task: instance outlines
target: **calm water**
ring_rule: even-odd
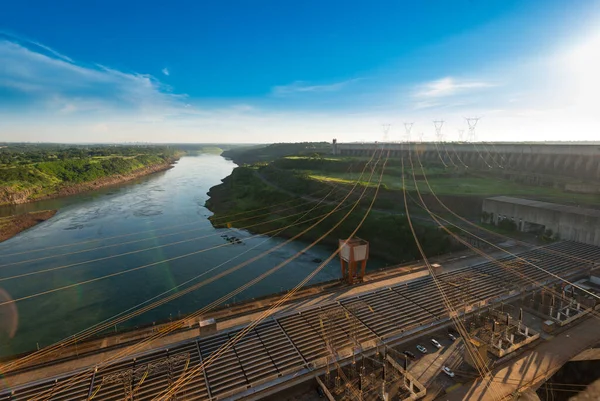
[[[0,307],[0,355],[22,352],[53,343],[151,298],[219,265],[224,264],[191,284],[198,282],[252,257],[284,240],[261,236],[249,238],[252,234],[239,230],[214,230],[207,218],[212,213],[204,207],[208,190],[229,174],[236,165],[216,155],[201,155],[194,157],[183,157],[172,169],[126,184],[76,196],[1,209],[0,214],[46,209],[59,209],[55,217],[5,242],[0,245],[0,300],[15,299],[157,262],[161,263],[128,273],[17,302],[13,307]],[[295,241],[226,277],[133,319],[126,324],[133,326],[190,313],[219,298],[302,249],[306,244]],[[291,288],[315,268],[314,258],[324,259],[334,250],[327,247],[315,247],[271,276],[240,294],[228,302],[251,298]],[[165,260],[225,243],[224,232],[244,239],[243,244],[232,245],[169,261]],[[325,281],[339,277],[339,264],[335,258],[315,277],[314,281]],[[53,268],[57,270],[10,280],[6,277]],[[370,268],[379,266],[376,261],[370,261]]]

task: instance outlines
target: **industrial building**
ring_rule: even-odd
[[[511,197],[505,196],[500,196],[485,199],[482,208],[482,220],[487,223],[498,225],[504,220],[512,221],[518,231],[529,232],[546,235],[564,240],[574,241],[592,245],[600,246],[600,210],[590,209]]]

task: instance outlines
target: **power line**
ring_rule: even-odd
[[[202,308],[191,315],[193,317],[199,316],[217,305],[239,292],[258,282],[287,264],[305,251],[311,248],[332,230],[330,230],[319,239],[311,244],[303,250],[296,253],[296,254],[282,262],[275,267],[241,287],[207,306]],[[149,343],[155,339],[160,337],[177,328],[177,325],[170,325],[167,330],[158,333],[150,338],[143,341],[137,345],[128,348],[120,352],[116,355],[112,357],[107,361],[102,361],[102,366],[125,355],[129,352],[134,352],[145,344]],[[338,226],[349,214],[356,207],[357,207],[369,186],[365,186],[360,197],[354,204],[353,208],[346,214],[344,218],[337,223],[334,228]],[[87,372],[82,372],[63,383],[63,386],[71,387],[77,381],[77,377],[85,374]],[[313,228],[320,222],[326,218],[324,216],[321,220],[299,234],[288,240],[287,243],[296,239],[301,235]],[[357,186],[360,181],[357,181],[349,192],[346,197],[338,206],[342,204]],[[363,174],[369,164],[368,162],[363,169]],[[371,177],[375,170],[371,169]],[[324,262],[320,267],[322,268],[327,262]],[[372,159],[377,152],[374,152]],[[276,247],[268,252],[278,248]]]
[[[279,301],[276,305],[272,307],[251,324],[231,339],[217,351],[213,352],[210,357],[199,366],[188,373],[186,378],[175,384],[172,388],[156,397],[154,399],[166,399],[175,392],[180,387],[190,380],[205,369],[205,365],[210,365],[211,362],[232,346],[236,344],[246,333],[267,317],[271,315],[281,303],[285,302],[285,298],[289,297],[305,284],[324,266],[325,262],[310,274],[297,286]],[[377,196],[383,178],[383,174],[387,160],[387,156],[379,178],[379,182],[376,188],[375,193],[367,210],[362,219],[349,237],[353,237],[364,222],[369,213],[372,208]],[[341,247],[337,247],[339,248],[329,257],[327,261],[332,260],[340,251]],[[325,233],[322,237],[323,238],[329,233]],[[388,156],[389,158],[389,149]]]

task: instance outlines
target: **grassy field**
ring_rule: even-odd
[[[299,201],[291,177],[286,177],[281,181],[270,181],[280,187],[286,184],[285,190],[293,193],[283,192],[265,183],[250,167],[237,167],[221,184],[211,188],[206,205],[214,214],[211,219],[216,227],[227,227],[226,222],[220,216],[241,213],[274,204],[286,202],[286,208],[293,207],[295,211],[287,210],[283,212],[280,207],[275,206],[259,214],[251,220],[232,221],[233,227],[241,227],[252,224],[250,231],[260,233],[270,232],[293,224],[281,236],[290,237],[308,227],[315,221],[297,224],[297,216],[291,216],[292,213],[309,213],[314,216],[328,212],[333,214],[301,237],[306,241],[313,241],[325,234],[327,229],[335,224],[340,223],[335,230],[326,236],[324,243],[333,247],[337,246],[339,238],[346,238],[359,223],[369,202],[369,195],[354,213],[341,219],[349,209],[334,211],[334,205],[325,203],[313,212],[309,211],[317,203],[308,203],[304,200]],[[369,238],[371,242],[371,255],[393,263],[412,260],[420,255],[412,237],[406,217],[401,214],[395,214],[372,210],[357,233],[358,237]],[[453,250],[454,246],[445,235],[430,224],[424,224],[419,220],[413,223],[429,255],[442,254]],[[320,185],[313,180],[305,180],[312,185],[322,186],[326,192],[329,187]],[[308,188],[302,194],[314,193],[315,188]],[[341,200],[341,196],[332,196],[330,201]],[[375,207],[382,207],[382,204],[376,203]],[[356,198],[345,204],[350,205]],[[387,206],[385,210],[392,210]]]
[[[522,184],[507,180],[472,177],[435,177],[427,179],[436,195],[458,195],[488,197],[502,195],[536,199],[552,202],[594,205],[600,204],[600,196],[591,194],[579,194],[566,192],[559,188],[534,186]],[[316,180],[341,184],[351,184],[360,177],[358,173],[329,173],[325,174],[315,171],[308,172],[309,177]],[[402,178],[396,174],[385,174],[383,180],[384,185],[391,190],[402,190]],[[423,193],[431,193],[424,179],[417,179],[419,190]],[[416,190],[411,174],[406,179],[407,190]],[[368,185],[367,181],[362,181],[362,185]]]

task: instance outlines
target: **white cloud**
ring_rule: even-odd
[[[10,106],[11,96],[17,96],[21,99],[27,99],[30,109],[36,108],[40,112],[59,112],[75,115],[77,111],[100,113],[121,113],[127,111],[164,114],[181,107],[180,102],[186,96],[170,93],[169,88],[150,75],[118,71],[101,65],[86,65],[77,63],[46,46],[35,43],[27,45],[0,38],[0,87],[8,90],[9,95],[4,97],[0,102]]]
[[[441,79],[429,82],[419,86],[414,95],[415,97],[422,98],[438,98],[451,96],[474,89],[487,88],[495,86],[494,84],[482,81],[460,81],[450,77],[446,77]]]
[[[348,85],[354,82],[358,81],[358,79],[352,79],[344,81],[331,84],[321,85],[311,85],[305,82],[301,81],[296,81],[291,84],[287,85],[277,86],[273,87],[271,93],[276,96],[283,96],[300,93],[312,93],[333,92],[338,91],[342,89]]]
[[[161,71],[164,75],[169,76],[170,74],[170,73],[167,67],[163,68]]]
[[[71,142],[84,140],[109,142],[132,141],[172,142],[266,142],[312,140],[369,141],[382,140],[381,124],[392,123],[390,138],[398,140],[403,136],[403,121],[415,121],[414,133],[423,131],[426,138],[434,138],[433,119],[444,119],[448,139],[457,138],[457,128],[465,128],[464,116],[484,116],[478,127],[478,138],[484,140],[522,140],[565,139],[565,131],[570,139],[595,139],[600,125],[594,105],[597,63],[591,63],[589,51],[599,42],[594,42],[582,51],[570,54],[558,69],[561,74],[568,72],[577,81],[569,85],[570,92],[551,90],[556,96],[547,96],[550,81],[541,73],[550,63],[532,69],[531,75],[523,76],[523,65],[516,66],[512,76],[503,69],[502,75],[489,73],[485,76],[499,76],[503,85],[491,97],[486,89],[499,85],[483,80],[471,80],[448,77],[419,85],[388,77],[369,77],[368,85],[355,92],[349,107],[319,108],[310,103],[311,111],[300,108],[282,112],[281,98],[304,94],[311,102],[320,95],[331,94],[337,100],[350,97],[340,95],[357,88],[353,84],[357,79],[320,85],[297,81],[289,85],[273,87],[271,93],[262,99],[232,99],[217,106],[212,103],[205,107],[184,95],[171,93],[171,89],[154,76],[120,71],[103,66],[78,63],[43,45],[3,39],[0,35],[0,89],[4,93],[0,100],[0,136],[6,140]],[[568,96],[570,110],[557,110]],[[11,102],[10,95],[14,95],[20,102]],[[517,104],[510,104],[511,99],[519,99]],[[548,104],[549,99],[558,104]]]
[[[68,103],[64,105],[64,107],[60,109],[60,112],[63,113],[67,114],[75,112],[78,110],[77,106],[76,106],[72,103]]]

